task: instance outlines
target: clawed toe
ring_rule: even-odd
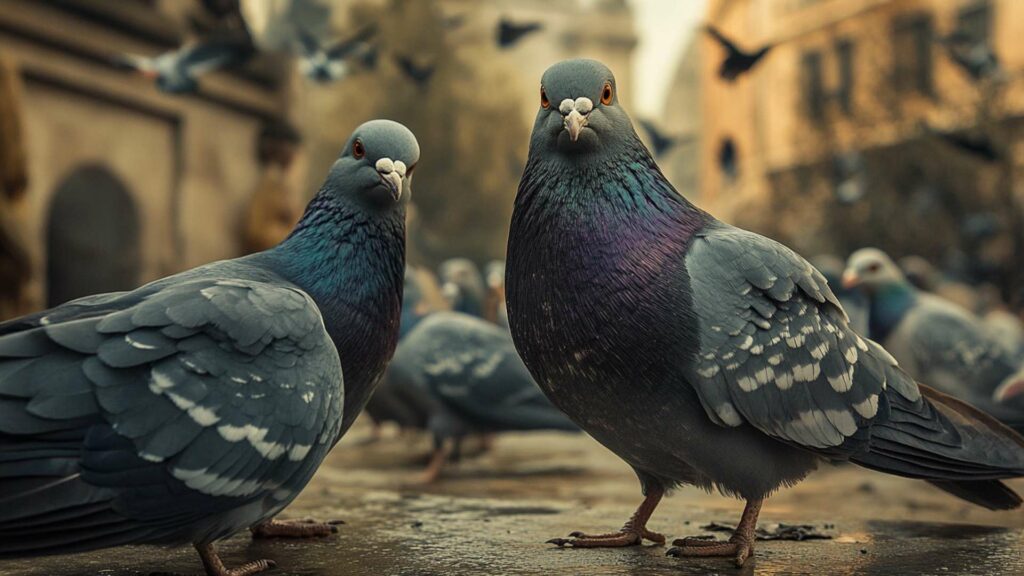
[[[666,555],[679,558],[684,557],[733,557],[737,566],[743,566],[746,560],[753,555],[753,547],[751,543],[741,539],[726,541],[708,540],[696,538],[687,538],[674,541],[675,546],[666,551]]]

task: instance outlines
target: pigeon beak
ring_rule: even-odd
[[[396,173],[393,172],[389,174],[382,174],[381,177],[383,182],[387,187],[392,195],[392,199],[397,202],[401,199],[402,191],[402,178]]]
[[[564,125],[569,134],[570,138],[572,142],[577,142],[582,129],[587,126],[588,118],[577,110],[573,109],[564,119]]]
[[[375,167],[381,178],[382,183],[388,188],[394,201],[397,202],[401,199],[404,178],[407,170],[405,164],[401,161],[393,161],[389,158],[381,158],[376,162]]]
[[[841,283],[843,288],[848,290],[859,286],[861,279],[857,273],[853,270],[849,269],[842,274]]]

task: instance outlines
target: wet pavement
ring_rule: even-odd
[[[825,540],[757,542],[755,559],[739,570],[727,559],[676,559],[665,556],[666,547],[650,545],[614,550],[559,549],[543,542],[574,530],[609,531],[621,525],[640,501],[639,489],[632,471],[586,436],[548,433],[505,435],[491,451],[449,467],[440,482],[426,487],[415,482],[429,444],[424,437],[392,437],[363,446],[368,430],[359,424],[338,447],[285,516],[346,520],[338,535],[313,541],[253,540],[241,534],[219,546],[228,567],[259,558],[274,558],[279,567],[267,574],[319,576],[423,576],[501,574],[518,575],[576,574],[596,575],[821,574],[844,575],[1024,575],[1024,512],[994,513],[968,505],[919,482],[885,476],[851,466],[825,467],[795,488],[782,491],[765,504],[759,525],[770,528],[773,523],[806,524],[833,538]],[[127,547],[82,555],[0,562],[0,575],[135,576],[157,572],[200,573],[198,558],[190,548]],[[648,527],[670,538],[710,533],[700,528],[710,522],[736,523],[743,503],[688,487],[663,501]],[[1024,481],[1013,482],[1018,491],[1024,490]]]

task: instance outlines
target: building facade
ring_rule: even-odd
[[[863,245],[879,245],[898,255],[919,253],[939,262],[955,256],[991,260],[1004,268],[1023,256],[1019,231],[1024,139],[1024,47],[1017,40],[1024,32],[1024,3],[1013,0],[712,0],[707,18],[749,51],[770,43],[773,48],[754,70],[729,84],[716,76],[724,50],[705,36],[702,79],[703,147],[700,174],[701,193],[709,207],[733,222],[771,234],[809,254],[824,252],[844,253]],[[949,42],[953,37],[964,45],[963,57],[976,58],[988,51],[998,59],[998,73],[976,73],[958,62]]]
[[[91,2],[75,0],[6,0],[0,14],[0,51],[22,78],[21,116],[28,167],[28,187],[19,214],[32,264],[31,299],[35,308],[97,290],[124,289],[201,263],[238,255],[237,218],[259,174],[254,149],[261,124],[284,110],[285,95],[271,76],[252,73],[215,73],[203,78],[198,93],[181,96],[164,95],[149,81],[111,65],[112,57],[121,53],[152,55],[177,47],[185,37],[184,26],[156,1]]]

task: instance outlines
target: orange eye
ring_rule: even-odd
[[[353,144],[352,149],[352,154],[355,159],[361,159],[365,157],[365,149],[361,141],[357,139]]]
[[[601,103],[605,105],[611,105],[613,98],[613,90],[611,84],[608,82],[606,82],[602,91],[601,99]]]
[[[550,102],[546,94],[546,92],[542,87],[540,91],[541,105],[543,109],[550,109]]]

